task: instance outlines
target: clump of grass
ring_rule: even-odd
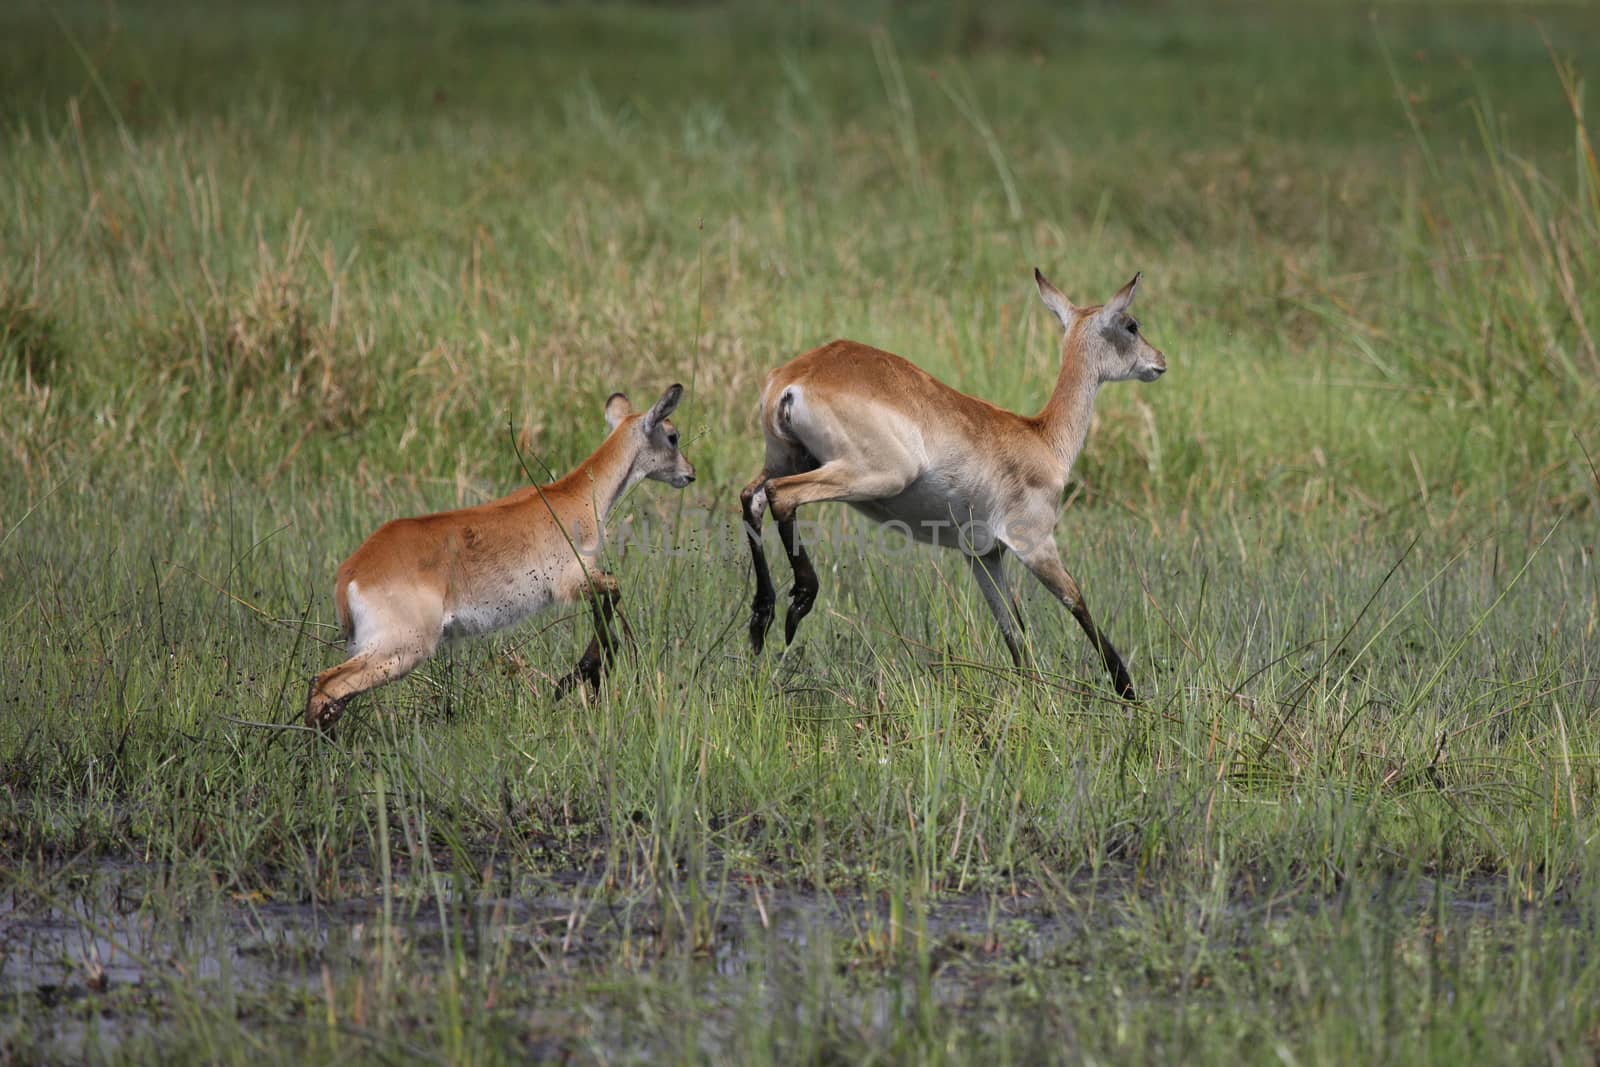
[[[0,281],[0,378],[16,379],[28,392],[40,387],[49,388],[68,370],[69,351],[55,317],[36,300]]]
[[[1474,106],[1485,165],[1461,185],[1438,183],[1410,191],[1401,236],[1408,274],[1402,282],[1407,314],[1396,319],[1397,354],[1429,385],[1481,407],[1501,400],[1552,407],[1562,415],[1589,409],[1600,372],[1595,330],[1600,323],[1600,166],[1588,133],[1580,80],[1571,63],[1554,54],[1551,60],[1573,123],[1573,172],[1564,179],[1520,152],[1491,99],[1480,99]],[[1433,157],[1424,140],[1425,158],[1437,178]]]
[[[368,364],[371,348],[339,326],[337,281],[312,276],[316,267],[307,251],[307,232],[302,220],[296,219],[281,255],[261,242],[251,277],[230,287],[212,285],[198,303],[186,305],[180,317],[158,329],[144,345],[146,357],[162,378],[193,394],[201,410],[229,410],[276,417],[287,408],[304,412],[314,425],[325,430],[343,430],[359,423],[370,409],[375,368]]]

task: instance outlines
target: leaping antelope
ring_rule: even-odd
[[[753,559],[756,585],[748,634],[758,654],[773,616],[775,594],[761,541],[762,513],[770,507],[794,576],[785,625],[786,644],[814,604],[819,581],[794,527],[800,505],[841,500],[879,523],[894,523],[925,543],[962,548],[1013,659],[1021,666],[1020,617],[1001,565],[1013,553],[1074,616],[1100,655],[1121,698],[1135,700],[1133,685],[1121,658],[1093,620],[1079,588],[1062,564],[1054,533],[1062,491],[1088,431],[1097,390],[1105,382],[1133,379],[1152,382],[1166,370],[1163,354],[1147,343],[1129,312],[1141,276],[1137,273],[1106,305],[1077,308],[1036,269],[1035,279],[1043,302],[1062,326],[1061,367],[1051,398],[1035,417],[1019,415],[956,391],[899,356],[842,339],[800,355],[767,376],[760,405],[766,455],[761,472],[741,492],[744,523]]]
[[[615,393],[605,402],[604,415],[611,432],[596,451],[567,476],[543,487],[526,487],[489,504],[386,522],[338,568],[335,591],[336,614],[351,657],[312,680],[304,717],[308,726],[330,728],[350,697],[406,675],[433,654],[442,639],[478,635],[508,627],[556,603],[592,602],[597,631],[578,663],[556,686],[557,699],[580,680],[596,685],[616,646],[608,625],[620,593],[615,577],[600,570],[599,555],[606,518],[629,488],[647,478],[682,488],[694,480],[694,469],[679,450],[679,434],[667,417],[679,403],[683,387],[674,383],[646,413],[633,413],[626,395]]]

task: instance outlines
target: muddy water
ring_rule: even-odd
[[[32,884],[15,886],[0,896],[0,996],[35,996],[47,1007],[66,1000],[159,980],[220,984],[240,989],[321,987],[324,972],[369,965],[385,919],[381,893],[351,898],[336,904],[275,902],[208,889],[177,894],[164,886],[161,870],[136,864],[100,863],[64,878],[45,874]],[[1065,924],[1017,901],[992,906],[986,897],[942,901],[917,929],[898,928],[886,904],[876,900],[759,889],[733,881],[693,920],[682,919],[679,907],[648,892],[609,893],[598,876],[571,874],[533,880],[508,895],[478,897],[462,906],[447,879],[420,894],[417,886],[399,885],[391,905],[392,924],[414,961],[442,960],[451,950],[450,936],[465,936],[475,951],[485,944],[557,957],[567,969],[609,961],[621,942],[707,941],[702,958],[723,976],[738,976],[748,968],[745,941],[753,931],[803,950],[820,930],[831,940],[844,938],[869,953],[891,951],[920,936],[958,944],[982,942],[996,923],[1031,913],[1028,927],[1041,945],[1062,935]],[[685,933],[684,926],[697,924],[698,935]]]
[[[157,974],[197,979],[283,980],[284,968],[279,961],[326,955],[330,949],[359,942],[365,908],[323,908],[254,903],[241,898],[228,907],[199,912],[172,906],[146,871],[124,865],[104,865],[72,885],[16,889],[0,900],[0,989],[15,994],[32,988],[45,994],[68,992],[75,985],[94,991],[141,982]]]
[[[692,919],[681,903],[646,891],[621,892],[586,874],[531,876],[497,886],[496,893],[459,901],[448,878],[429,887],[400,883],[393,889],[386,926],[383,894],[354,897],[335,904],[269,901],[201,886],[175,893],[157,867],[101,863],[66,874],[45,873],[0,895],[0,994],[34,1020],[37,1040],[69,1059],[153,1030],[154,1007],[174,988],[213,1004],[253,995],[322,996],[327,983],[357,972],[372,974],[386,928],[407,977],[440,972],[459,948],[476,958],[497,956],[525,982],[554,984],[573,976],[647,970],[667,952],[689,946],[709,977],[738,979],[772,962],[773,947],[795,959],[818,947],[893,972],[895,955],[923,949],[938,1001],[955,1002],[992,977],[995,964],[1048,961],[1093,925],[1115,924],[1132,886],[1101,883],[1080,899],[1100,899],[1091,918],[1065,914],[1025,896],[939,898],[921,917],[899,919],[881,896],[822,895],[797,891],[763,891],[743,879],[729,879]],[[1459,918],[1490,922],[1508,916],[1487,884],[1449,892],[1447,908]],[[888,980],[857,991],[859,1008],[886,1027],[901,997]],[[1411,882],[1399,906],[1423,914],[1437,906],[1431,881]],[[1245,894],[1228,909],[1251,924],[1277,921]],[[1331,902],[1305,897],[1290,908],[1312,913]],[[89,1022],[74,1005],[104,1005]]]

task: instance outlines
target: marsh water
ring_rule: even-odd
[[[733,876],[705,886],[627,887],[599,872],[501,873],[467,887],[450,876],[402,880],[333,901],[275,901],[262,892],[205,891],[175,886],[161,865],[107,861],[58,865],[26,885],[17,879],[0,899],[0,989],[40,1050],[66,1060],[110,1058],[130,1039],[160,1047],[163,1020],[193,1004],[248,1019],[261,1002],[297,1005],[307,1014],[351,983],[435,986],[447,972],[486,977],[491,999],[498,981],[532,991],[521,1010],[537,1014],[548,1003],[579,1003],[597,982],[668,980],[704,989],[768,987],[763,999],[783,996],[784,970],[854,975],[841,989],[865,1027],[888,1027],[918,1005],[961,1011],[994,984],[1015,986],[1037,968],[1093,967],[1073,946],[1114,933],[1144,907],[1165,908],[1159,888],[1122,875],[1038,893],[1015,886],[987,893],[939,893],[919,902],[884,893],[763,887],[759,879]],[[1362,907],[1376,903],[1410,921],[1486,928],[1527,917],[1496,880],[1440,883],[1420,876],[1360,890]],[[1217,927],[1222,937],[1247,944],[1270,942],[1275,927],[1346,908],[1346,895],[1279,894],[1242,883],[1227,888],[1209,919],[1205,901],[1191,897],[1172,921]],[[1557,900],[1542,909],[1562,924],[1578,920],[1578,912]],[[602,1060],[633,1047],[621,1027],[618,1048],[586,1046]],[[573,1050],[558,1041],[536,1050],[566,1056]]]

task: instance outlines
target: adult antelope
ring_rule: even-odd
[[[308,726],[330,728],[350,697],[405,675],[433,654],[442,639],[476,635],[506,628],[552,605],[587,600],[594,606],[596,633],[576,666],[557,683],[557,700],[581,680],[597,686],[615,645],[608,625],[620,593],[615,578],[601,569],[598,557],[607,516],[630,487],[647,478],[682,488],[694,480],[694,469],[679,450],[679,434],[667,418],[681,400],[682,385],[673,384],[646,413],[633,413],[626,395],[614,393],[603,407],[610,433],[596,451],[567,476],[542,487],[525,487],[502,499],[474,507],[391,521],[378,528],[337,570],[335,610],[351,658],[313,678],[304,715]]]
[[[962,548],[1016,665],[1021,666],[1020,617],[1001,565],[1013,553],[1073,615],[1094,645],[1122,698],[1133,701],[1135,691],[1121,658],[1093,620],[1078,586],[1062,565],[1053,532],[1067,477],[1088,433],[1096,391],[1106,382],[1133,379],[1152,382],[1166,370],[1163,354],[1147,343],[1129,312],[1141,276],[1137,274],[1105,305],[1077,308],[1036,269],[1035,279],[1043,302],[1062,326],[1061,366],[1054,390],[1039,415],[1023,417],[954,390],[899,356],[842,339],[800,355],[767,376],[760,406],[766,456],[761,472],[741,493],[744,521],[753,559],[756,585],[749,631],[753,649],[760,653],[773,615],[775,594],[761,541],[762,513],[770,507],[794,575],[785,627],[786,644],[814,604],[819,581],[795,529],[795,512],[803,504],[842,500],[876,521],[901,527],[920,542]]]

